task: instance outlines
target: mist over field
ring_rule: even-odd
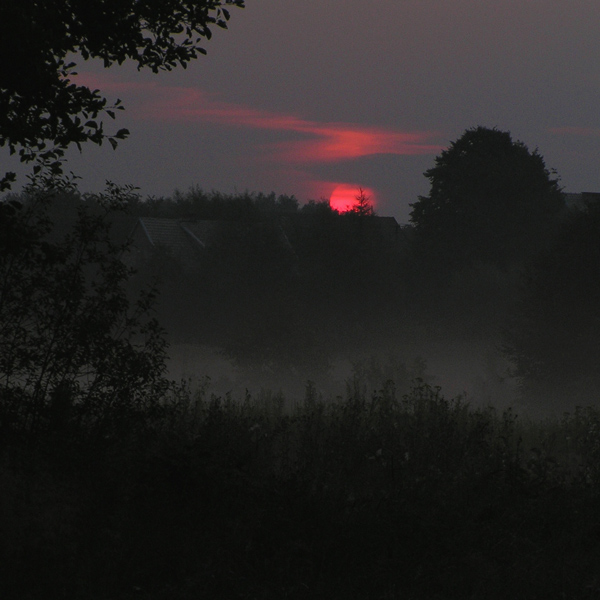
[[[410,340],[406,336],[399,344],[391,340],[378,346],[376,340],[368,346],[348,347],[328,359],[326,368],[288,368],[265,364],[240,364],[228,357],[222,348],[204,346],[198,343],[173,343],[169,348],[168,373],[171,378],[187,380],[194,387],[200,387],[220,396],[230,393],[235,397],[243,397],[247,390],[255,394],[262,392],[282,393],[289,404],[301,401],[305,394],[307,383],[312,381],[325,400],[345,396],[348,386],[358,381],[367,393],[379,392],[391,380],[396,385],[399,396],[406,394],[421,380],[440,388],[448,398],[461,397],[475,406],[515,407],[520,414],[541,415],[572,409],[575,405],[573,400],[566,399],[563,405],[555,401],[544,407],[527,402],[520,392],[518,379],[514,376],[511,363],[499,348],[497,340],[433,339]],[[301,358],[301,365],[308,361]]]
[[[291,402],[302,398],[309,380],[326,400],[344,395],[348,386],[358,382],[368,393],[377,392],[391,379],[402,397],[420,380],[440,388],[447,397],[461,396],[475,406],[515,407],[522,413],[536,415],[560,414],[579,405],[594,404],[597,378],[593,356],[598,356],[593,321],[583,310],[592,304],[596,290],[585,278],[590,266],[588,241],[581,237],[581,229],[594,221],[595,208],[567,207],[561,196],[550,223],[540,220],[545,232],[526,231],[520,240],[516,230],[510,246],[482,249],[495,242],[491,231],[485,247],[466,233],[454,239],[425,240],[415,225],[400,225],[394,219],[371,214],[337,213],[326,200],[302,206],[292,197],[258,194],[228,196],[196,190],[138,204],[132,222],[138,282],[156,282],[160,291],[158,314],[169,339],[169,374],[176,378],[190,378],[218,395],[265,391],[284,394]],[[577,269],[584,269],[577,283]]]
[[[409,392],[407,385],[421,379],[441,388],[448,397],[462,396],[476,406],[492,404],[497,407],[518,406],[521,412],[527,412],[527,406],[520,402],[517,378],[510,375],[510,364],[495,347],[474,343],[449,342],[445,344],[439,342],[428,345],[407,344],[403,352],[389,350],[366,352],[360,348],[349,349],[347,358],[333,359],[327,373],[295,372],[291,374],[266,368],[243,368],[224,357],[221,349],[189,344],[173,344],[169,350],[169,376],[205,386],[217,395],[223,396],[230,391],[235,397],[242,397],[246,389],[255,393],[266,390],[281,392],[291,401],[303,399],[307,381],[312,381],[325,398],[343,396],[348,383],[359,377],[369,392],[377,392],[390,380],[400,382],[399,392]]]
[[[74,187],[37,188],[4,197],[0,205],[0,507],[0,555],[9,575],[0,579],[1,598],[71,597],[98,600],[220,598],[486,598],[589,598],[598,595],[600,466],[599,386],[600,214],[597,195],[565,196],[539,158],[502,132],[480,128],[468,131],[426,174],[432,181],[431,195],[417,199],[408,225],[378,214],[362,189],[349,209],[339,213],[326,199],[301,205],[295,197],[261,193],[225,194],[194,188],[162,198],[140,198],[134,190],[110,186],[103,194],[81,195]],[[491,178],[465,176],[456,165],[467,155],[467,175],[476,163]],[[498,159],[489,170],[489,152]]]
[[[160,600],[221,597],[322,599],[431,597],[492,599],[552,597],[554,589],[566,590],[569,598],[587,598],[600,590],[592,574],[600,562],[597,503],[600,489],[597,342],[599,212],[593,199],[550,195],[548,219],[533,211],[538,230],[510,217],[482,215],[467,224],[447,214],[440,224],[429,222],[431,196],[420,200],[410,226],[376,214],[367,196],[359,194],[353,208],[340,214],[325,199],[301,206],[293,196],[257,193],[226,195],[195,188],[166,198],[141,198],[132,191],[111,188],[103,195],[82,195],[71,189],[6,196],[0,206],[3,286],[0,298],[0,504],[0,552],[9,575],[0,580],[2,598],[49,597],[48,590],[67,590],[68,597]],[[512,235],[496,237],[499,222]]]

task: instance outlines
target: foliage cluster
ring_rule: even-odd
[[[521,142],[513,141],[509,132],[480,127],[468,130],[436,158],[434,167],[424,173],[431,183],[430,196],[423,196],[412,206],[411,221],[415,227],[423,254],[432,254],[435,261],[459,265],[476,261],[481,261],[505,267],[537,251],[547,236],[548,229],[564,204],[557,177],[546,168],[543,158],[536,150],[532,152]]]
[[[162,248],[155,251],[154,259],[140,267],[140,278],[160,277],[162,285],[162,320],[174,340],[201,343],[225,349],[238,363],[254,362],[259,367],[327,369],[328,354],[344,346],[359,343],[351,338],[356,333],[365,341],[367,331],[373,333],[373,327],[385,327],[396,314],[400,246],[395,228],[391,235],[381,230],[381,223],[371,215],[341,214],[331,209],[328,202],[313,202],[300,208],[295,197],[258,194],[224,195],[195,188],[184,194],[178,193],[172,198],[151,199],[132,207],[133,215],[212,221],[210,240],[192,269],[183,270],[181,262]]]
[[[547,169],[539,153],[512,139],[509,132],[478,127],[468,130],[436,158],[435,166],[424,173],[431,183],[430,194],[412,205],[414,276],[419,302],[430,306],[430,314],[437,314],[440,322],[455,322],[459,329],[486,329],[486,322],[494,325],[491,334],[514,364],[514,375],[520,379],[524,396],[546,404],[553,395],[561,402],[567,395],[581,403],[595,400],[600,382],[598,332],[598,259],[598,205],[590,204],[582,210],[568,209],[556,173]],[[469,322],[462,317],[466,312],[478,316]]]
[[[506,350],[513,360],[516,372],[523,381],[529,393],[543,396],[554,389],[568,389],[579,397],[597,398],[600,379],[598,364],[600,357],[600,233],[600,206],[591,203],[584,211],[576,210],[570,213],[550,247],[540,254],[525,273],[520,294],[505,330],[504,339]]]
[[[215,191],[207,192],[199,186],[193,186],[187,192],[175,191],[171,197],[150,197],[131,206],[132,213],[139,216],[147,216],[188,220],[210,220],[250,222],[271,220],[287,216],[299,214],[334,218],[340,214],[336,209],[332,208],[328,200],[311,200],[301,206],[297,198],[292,195],[256,192],[248,192],[228,194]],[[354,217],[373,217],[375,213],[372,201],[361,189],[356,198],[356,206],[342,214],[343,218]]]
[[[49,438],[25,459],[16,460],[15,448],[5,449],[0,466],[1,531],[0,554],[5,574],[0,581],[0,594],[7,599],[31,597],[183,599],[188,598],[487,598],[591,598],[598,594],[600,473],[597,466],[600,443],[599,414],[590,408],[548,423],[521,423],[510,411],[499,415],[492,408],[474,410],[461,399],[445,400],[439,389],[418,383],[409,395],[399,398],[391,381],[378,392],[365,396],[349,382],[348,397],[324,402],[309,383],[304,401],[288,409],[281,394],[238,400],[216,397],[204,388],[193,394],[184,388],[141,428],[111,438],[89,439],[59,451]]]
[[[48,214],[53,195],[73,193],[69,188],[58,190],[31,185],[18,201],[15,196],[0,203],[0,433],[5,437],[13,435],[33,440],[41,433],[51,431],[67,436],[74,422],[86,427],[92,435],[106,435],[115,428],[132,426],[136,419],[144,419],[169,386],[164,378],[166,350],[162,329],[152,314],[156,291],[148,288],[132,301],[125,289],[130,273],[122,258],[128,246],[115,242],[109,217],[125,202],[132,191],[110,186],[106,193],[89,197],[79,204],[77,215],[61,230],[54,226]]]
[[[215,191],[206,192],[200,186],[196,186],[184,193],[177,189],[171,197],[151,197],[130,207],[134,215],[189,220],[214,220],[252,222],[261,221],[277,215],[294,214],[301,210],[298,200],[293,196],[246,192],[238,194],[227,194]]]
[[[176,0],[158,3],[152,0],[4,0],[0,6],[0,54],[11,59],[6,60],[0,73],[0,146],[7,146],[12,154],[18,151],[22,162],[40,161],[33,169],[38,172],[43,165],[51,167],[56,174],[62,172],[62,158],[66,149],[73,144],[80,149],[83,142],[91,142],[100,145],[106,139],[115,147],[118,139],[123,139],[130,133],[124,128],[111,135],[106,135],[101,117],[105,114],[114,119],[116,109],[122,109],[120,101],[111,107],[98,91],[73,82],[75,63],[70,59],[79,56],[85,60],[96,58],[102,60],[105,68],[132,59],[139,69],[148,67],[154,72],[172,69],[178,65],[184,67],[200,54],[206,54],[201,41],[210,39],[212,27],[226,28],[229,15],[228,6],[244,7],[244,0]],[[7,173],[0,180],[0,191],[8,189],[15,180],[15,173]]]

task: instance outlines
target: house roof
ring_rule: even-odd
[[[596,203],[600,202],[600,193],[596,192],[582,192],[580,193],[564,193],[565,201],[567,208],[576,208],[581,210],[585,209],[588,204],[592,203]]]
[[[170,218],[140,217],[137,221],[132,232],[131,236],[138,251],[144,251],[143,245],[148,245],[153,248],[164,248],[182,261],[184,265],[190,266],[196,263],[199,254],[206,246],[213,232],[218,225],[218,221],[208,221],[186,222]]]
[[[239,227],[239,223],[235,222],[211,220],[183,221],[171,218],[139,217],[136,222],[130,235],[137,258],[134,261],[144,260],[143,256],[153,249],[163,248],[180,261],[184,269],[193,268],[198,265],[198,260],[204,249],[208,247],[228,229]],[[397,244],[403,238],[401,229],[394,217],[370,217],[363,222],[363,231],[392,243]],[[281,248],[296,255],[288,236],[292,223],[310,228],[315,222],[311,215],[294,215],[284,219],[276,227]],[[349,219],[336,219],[335,228],[342,232],[346,231],[350,233],[356,227],[356,221]],[[254,223],[252,227],[256,235],[260,235],[264,223]]]
[[[197,245],[201,247],[205,247],[212,234],[220,222],[207,220],[201,221],[180,221],[168,218],[140,217],[138,223],[141,228],[144,232],[150,244],[154,246],[161,245],[168,247],[174,250],[178,249],[182,250],[192,245]]]

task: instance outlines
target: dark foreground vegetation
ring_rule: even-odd
[[[2,285],[0,299],[0,599],[67,599],[91,600],[238,598],[416,599],[597,598],[600,590],[600,412],[584,407],[552,420],[529,422],[508,411],[471,407],[460,399],[445,399],[440,389],[418,380],[406,395],[407,378],[423,368],[392,365],[399,377],[374,388],[378,365],[357,366],[343,397],[323,399],[310,382],[298,403],[270,391],[242,397],[212,395],[208,385],[195,388],[169,381],[165,374],[168,349],[154,313],[155,291],[128,289],[129,271],[122,259],[126,248],[113,240],[110,215],[128,200],[128,191],[110,187],[107,193],[77,203],[77,210],[57,228],[50,217],[51,189],[31,187],[26,198],[8,198],[0,207]]]
[[[596,204],[577,211],[553,203],[531,249],[527,231],[502,255],[464,235],[441,237],[435,195],[420,199],[422,211],[391,245],[383,235],[370,235],[374,215],[338,215],[324,202],[301,209],[289,198],[255,196],[233,199],[193,192],[181,200],[140,204],[132,190],[109,186],[105,194],[81,196],[72,185],[50,178],[0,202],[0,599],[67,598],[86,600],[237,598],[476,599],[598,598],[600,585],[600,411],[583,407],[546,420],[530,421],[507,410],[471,406],[462,399],[445,399],[442,390],[414,377],[425,370],[423,364],[356,365],[344,396],[323,398],[310,382],[301,401],[271,392],[213,395],[207,385],[194,389],[167,378],[168,344],[157,315],[166,315],[171,337],[186,334],[195,341],[223,339],[227,355],[260,368],[323,366],[342,348],[370,348],[372,343],[398,348],[411,336],[503,340],[525,391],[531,387],[540,403],[551,405],[542,390],[572,389],[562,407],[583,396],[593,403],[598,382],[597,287],[599,212]],[[120,209],[175,211],[202,210],[232,210],[243,205],[255,216],[216,219],[227,224],[187,274],[179,258],[160,247],[134,276],[128,262],[131,239],[114,233],[125,223]],[[489,132],[476,130],[469,144],[487,140]],[[492,147],[504,147],[506,136],[495,132]],[[462,252],[448,253],[451,243],[463,242]]]
[[[470,130],[441,154],[426,175],[432,184],[430,194],[414,203],[410,226],[398,232],[393,245],[370,233],[374,221],[369,207],[345,220],[322,202],[301,210],[292,198],[246,197],[232,201],[199,193],[140,206],[128,191],[109,186],[108,194],[83,199],[62,174],[66,149],[86,142],[118,144],[128,130],[105,133],[102,116],[114,118],[121,102],[110,108],[99,92],[71,83],[70,54],[103,59],[106,66],[129,59],[156,72],[185,65],[201,53],[213,27],[226,28],[229,6],[243,7],[243,0],[172,1],[168,3],[76,3],[60,11],[51,3],[0,3],[0,45],[11,58],[0,73],[0,144],[32,166],[31,187],[0,202],[0,598],[8,600],[251,599],[591,599],[600,597],[600,412],[588,407],[545,422],[522,422],[513,412],[471,407],[421,382],[406,395],[390,381],[371,395],[359,378],[350,380],[345,398],[323,400],[311,383],[298,405],[270,393],[233,399],[176,384],[166,379],[167,344],[155,312],[156,290],[145,283],[158,280],[164,291],[158,315],[178,315],[169,325],[171,335],[218,342],[230,357],[270,369],[325,365],[342,348],[385,341],[399,346],[411,332],[419,336],[490,337],[503,344],[526,391],[545,404],[551,391],[566,403],[598,393],[599,204],[568,211],[557,180],[539,155],[505,133],[480,127]],[[112,209],[127,203],[143,215],[230,222],[194,272],[183,277],[177,258],[160,248],[131,287],[124,237],[113,236]],[[77,200],[55,221],[46,210],[48,197]],[[1,168],[0,191],[9,190],[17,177]]]
[[[370,396],[350,381],[346,397],[324,403],[309,383],[303,402],[286,407],[284,397],[268,394],[235,400],[179,388],[144,418],[124,419],[120,428],[95,435],[95,430],[70,423],[60,434],[48,427],[34,436],[24,434],[2,439],[0,459],[0,597],[10,600],[63,598],[92,600],[233,598],[446,599],[592,599],[600,595],[600,412],[587,408],[551,422],[523,422],[510,412],[471,408],[459,399],[446,400],[438,389],[419,383],[408,396],[397,398],[392,382]]]

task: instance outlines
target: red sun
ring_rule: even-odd
[[[361,190],[359,186],[346,184],[339,184],[334,189],[329,199],[330,206],[334,209],[340,212],[345,212],[352,209],[357,202],[357,198],[360,194]],[[374,195],[373,191],[367,188],[362,188],[363,193],[369,198],[373,204],[374,199]]]

